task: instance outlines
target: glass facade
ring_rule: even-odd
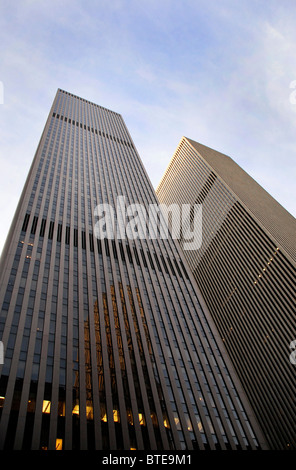
[[[0,334],[5,350],[4,364],[0,368],[0,449],[101,449],[105,450],[148,449],[162,450],[209,449],[258,449],[266,446],[220,340],[181,251],[173,239],[118,237],[99,239],[95,233],[97,204],[107,203],[116,208],[117,196],[124,196],[127,206],[137,202],[148,210],[149,204],[158,204],[155,193],[124,123],[120,115],[59,89],[47,121],[21,197],[1,259]]]

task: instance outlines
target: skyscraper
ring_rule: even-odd
[[[229,157],[183,136],[156,190],[160,202],[167,204],[186,204],[202,206],[202,243],[198,250],[184,250],[184,254],[229,355],[268,442],[271,449],[296,449],[296,402],[295,398],[296,382],[296,367],[290,359],[294,348],[292,344],[296,337],[295,313],[296,261],[296,220],[240,167]],[[185,243],[180,239],[180,247]]]
[[[139,237],[140,224],[130,225],[128,237],[126,230],[133,212],[126,212],[126,219],[120,219],[118,211],[114,211],[114,226],[102,215],[118,207],[131,211],[157,204],[156,196],[121,115],[58,89],[26,182],[1,258],[1,339],[5,349],[5,357],[0,380],[0,444],[2,449],[153,449],[157,450],[208,449],[252,449],[265,448],[265,442],[211,319],[181,252],[172,238]]]

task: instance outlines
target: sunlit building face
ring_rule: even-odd
[[[182,237],[178,241],[225,346],[271,448],[276,449],[296,449],[295,430],[296,412],[294,394],[290,392],[296,389],[295,366],[289,361],[289,345],[295,338],[296,235],[296,219],[281,206],[241,168],[229,157],[194,141],[183,137],[156,191],[159,201],[167,205],[186,204],[202,207],[202,243],[197,250],[188,250]]]

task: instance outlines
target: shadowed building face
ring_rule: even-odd
[[[64,91],[58,90],[27,179],[1,259],[1,304],[0,331],[5,350],[0,382],[0,446],[5,449],[177,449],[256,449],[265,445],[247,402],[203,301],[176,241],[171,238],[138,238],[98,237],[95,228],[98,221],[98,205],[107,204],[114,208],[118,197],[125,201],[126,207],[136,202],[149,211],[149,205],[158,203],[155,193],[124,123],[120,115]]]

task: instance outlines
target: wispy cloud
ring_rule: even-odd
[[[43,2],[28,0],[13,3],[3,0],[1,4],[0,27],[0,80],[4,85],[4,104],[0,105],[1,215],[0,250],[5,237],[51,104],[57,88],[60,87],[121,113],[124,118],[154,185],[158,183],[181,137],[185,135],[230,155],[292,213],[296,215],[294,184],[296,153],[295,127],[296,123],[296,105],[290,102],[290,82],[296,79],[296,32],[294,26],[296,7],[288,1],[224,0],[217,2],[185,0],[181,2],[176,0],[112,0],[84,0]]]

